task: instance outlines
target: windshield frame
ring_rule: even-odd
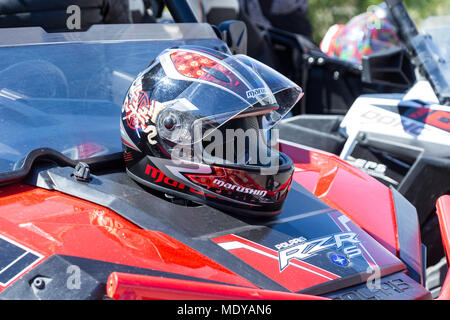
[[[450,62],[443,57],[438,47],[433,41],[431,36],[426,34],[420,34],[415,24],[409,14],[402,0],[385,0],[387,6],[399,30],[399,36],[414,59],[413,60],[421,72],[430,83],[434,90],[439,100],[442,105],[450,105]]]

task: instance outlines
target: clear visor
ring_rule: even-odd
[[[217,129],[233,119],[255,116],[262,116],[262,121],[260,129],[269,130],[285,116],[299,100],[303,94],[300,87],[279,73],[257,61],[244,55],[231,56],[222,60],[210,56],[206,58],[200,55],[196,57],[195,52],[186,51],[182,54],[175,54],[169,51],[166,56],[165,70],[171,79],[190,80],[190,85],[181,92],[175,99],[165,103],[158,114],[156,122],[158,133],[164,139],[174,144],[188,145],[200,142]]]

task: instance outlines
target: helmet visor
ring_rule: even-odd
[[[159,113],[156,121],[157,129],[161,137],[175,144],[189,145],[199,142],[223,125],[233,119],[259,115],[263,116],[262,129],[266,130],[271,128],[286,115],[302,96],[302,91],[300,87],[274,70],[253,59],[242,55],[232,56],[217,56],[205,51],[205,54],[199,54],[199,50],[179,49],[170,49],[160,57],[160,61],[168,78],[161,81],[185,80],[186,87],[181,90],[175,99],[165,102]]]

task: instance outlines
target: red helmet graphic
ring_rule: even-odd
[[[275,149],[277,135],[273,127],[286,115],[302,96],[301,88],[272,69],[255,60],[243,55],[230,55],[207,48],[190,46],[166,49],[144,70],[139,74],[130,87],[123,104],[121,124],[121,134],[127,173],[139,183],[173,197],[208,205],[228,212],[247,215],[270,216],[280,212],[292,180],[293,164],[289,157]]]

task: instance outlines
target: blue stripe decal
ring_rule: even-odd
[[[34,253],[27,249],[14,243],[3,237],[0,237],[0,285],[6,286],[7,284],[31,265],[41,258],[38,254]]]

